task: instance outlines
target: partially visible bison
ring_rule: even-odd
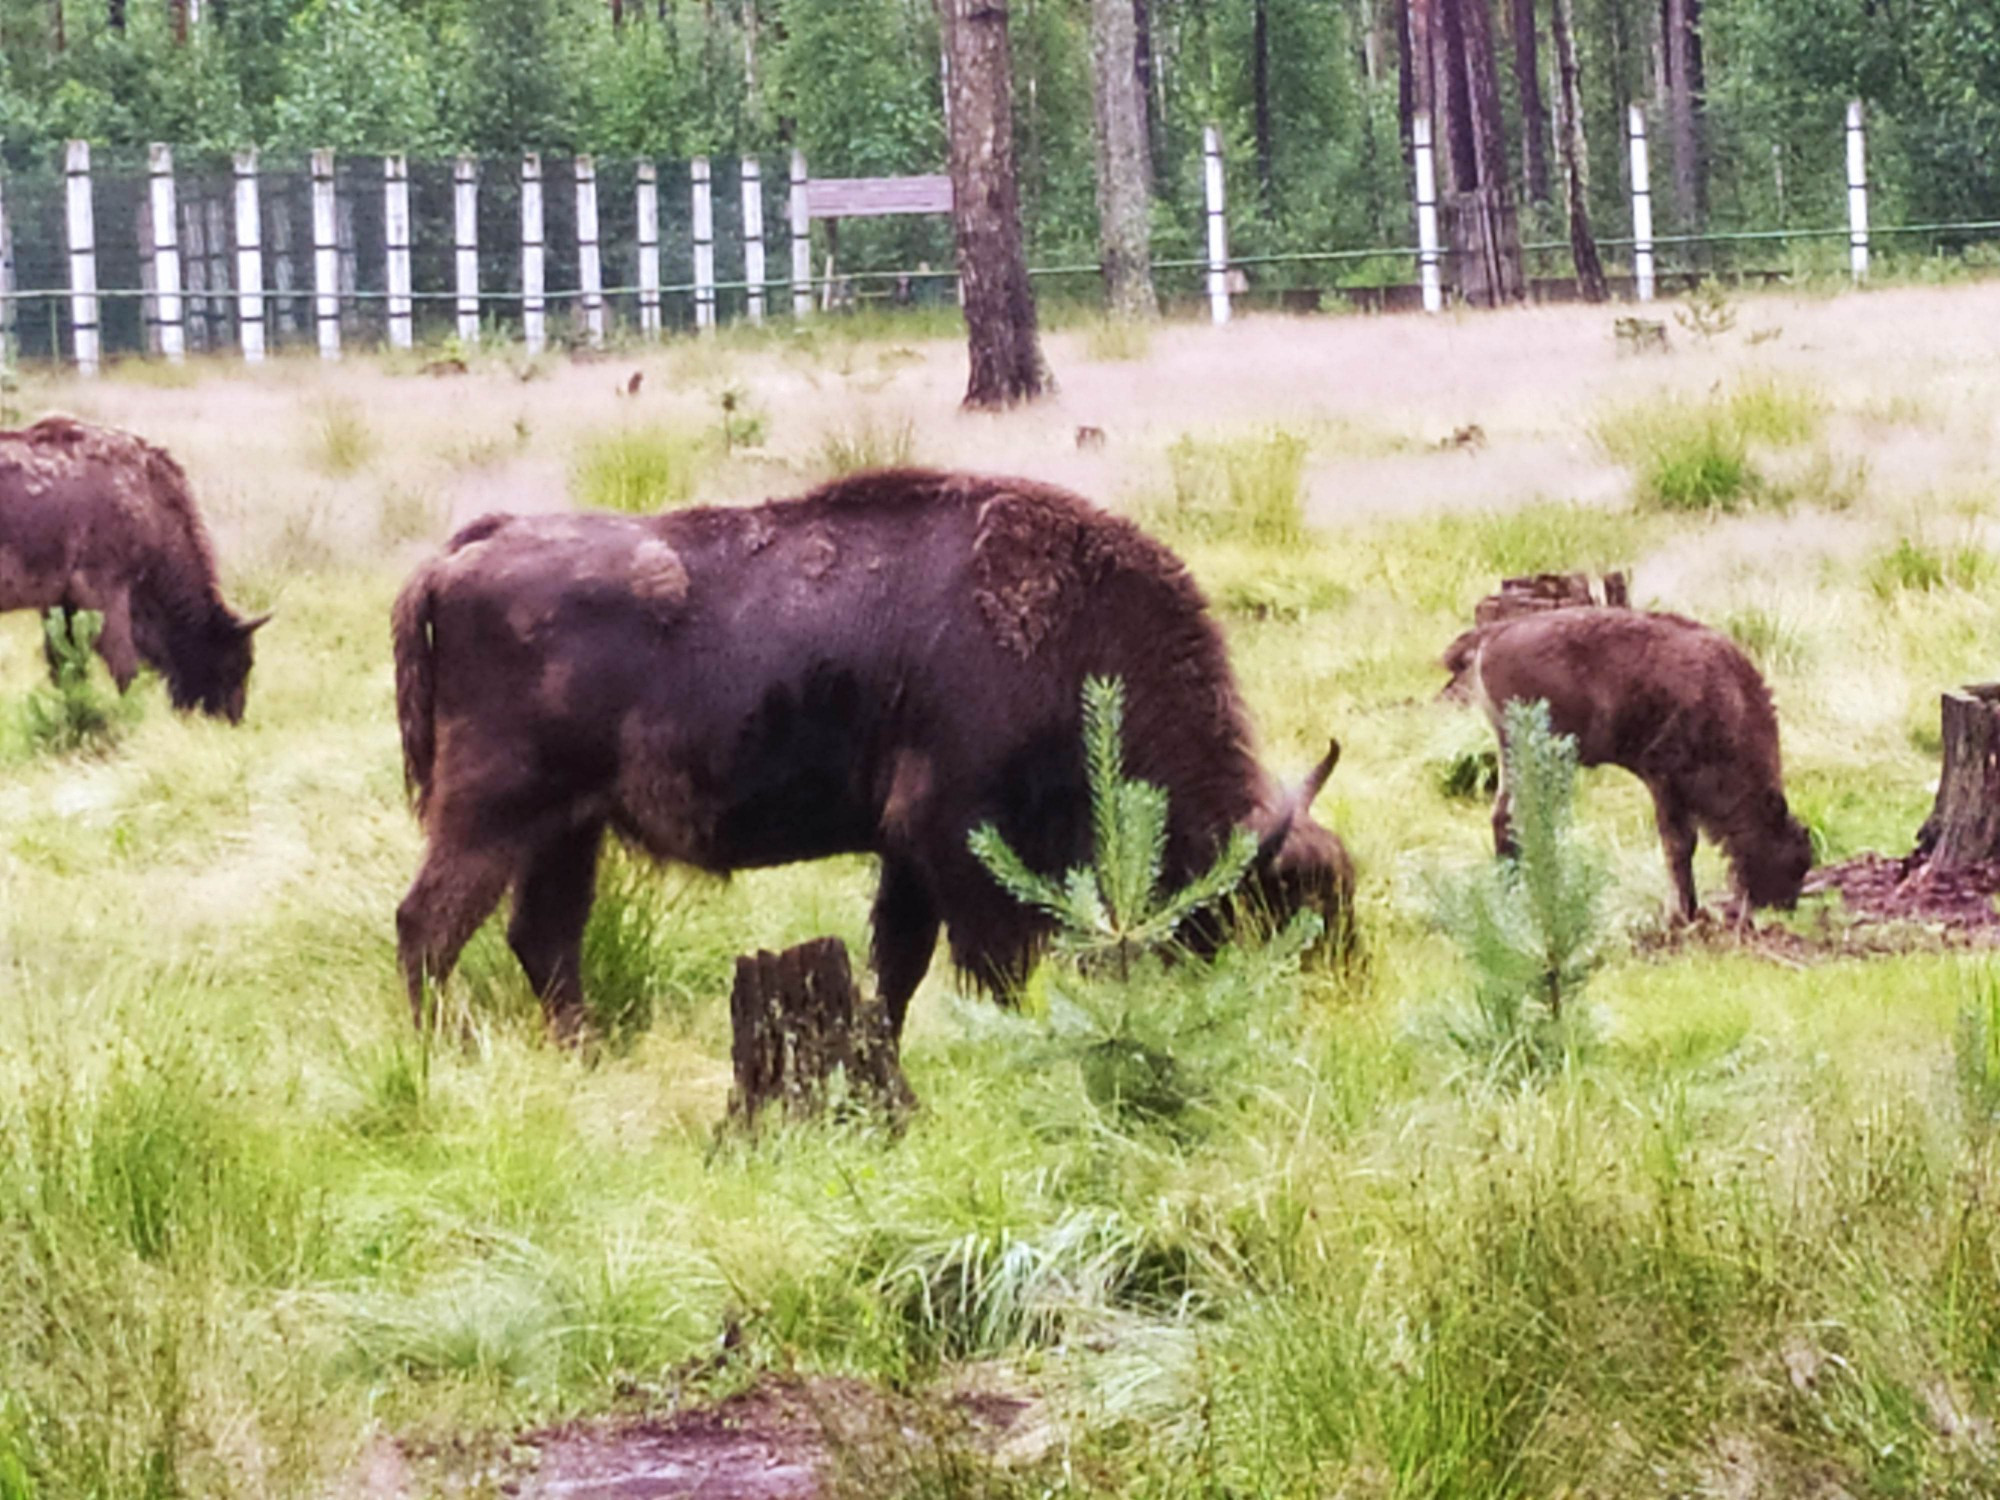
[[[210,542],[181,467],[164,451],[130,434],[52,415],[21,431],[0,431],[0,610],[98,611],[104,618],[96,649],[122,692],[144,662],[163,674],[173,705],[237,722],[243,713],[255,631],[269,618],[242,619],[220,595]]]
[[[581,1025],[580,950],[600,844],[607,829],[655,857],[719,873],[865,851],[881,856],[872,948],[879,989],[896,1031],[945,927],[959,969],[1001,994],[1023,978],[1048,924],[1007,894],[968,851],[968,832],[990,820],[1034,869],[1054,873],[1090,859],[1090,809],[1081,749],[1081,685],[1090,673],[1124,679],[1128,772],[1171,793],[1165,879],[1181,882],[1204,868],[1239,824],[1260,836],[1249,894],[1277,914],[1313,907],[1344,935],[1354,876],[1344,846],[1308,813],[1334,757],[1290,791],[1262,771],[1220,634],[1182,562],[1133,526],[1064,491],[1033,482],[911,470],[868,473],[750,508],[693,508],[649,518],[488,516],[467,525],[401,590],[392,619],[404,763],[428,841],[421,868],[398,912],[399,953],[414,1010],[507,890],[514,892],[509,941],[559,1036]]]
[[[1777,721],[1768,689],[1753,665],[1728,637],[1681,616],[1616,608],[1560,608],[1480,627],[1454,640],[1441,663],[1453,676],[1444,693],[1479,703],[1499,733],[1508,702],[1545,700],[1554,731],[1575,737],[1582,765],[1614,764],[1634,772],[1650,789],[1682,919],[1692,919],[1698,910],[1692,867],[1697,830],[1721,844],[1729,857],[1739,892],[1753,906],[1790,908],[1813,861],[1810,835],[1790,813],[1783,790]],[[1496,846],[1509,852],[1508,797],[1504,780],[1492,814]]]

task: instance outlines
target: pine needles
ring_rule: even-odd
[[[103,627],[103,615],[94,611],[71,612],[58,608],[48,611],[43,623],[45,649],[53,670],[53,682],[33,689],[20,707],[20,732],[33,751],[54,755],[107,754],[139,718],[138,700],[107,692],[91,678],[91,656]]]

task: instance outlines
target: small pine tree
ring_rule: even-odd
[[[104,753],[113,748],[137,716],[137,701],[108,694],[91,678],[91,656],[103,627],[103,615],[94,611],[69,612],[56,607],[48,611],[43,625],[48,657],[54,668],[54,682],[32,690],[21,709],[22,734],[30,747],[52,754]]]
[[[1495,1074],[1543,1073],[1570,1057],[1589,1029],[1581,994],[1601,959],[1602,903],[1607,879],[1600,863],[1575,842],[1572,821],[1577,752],[1573,738],[1553,733],[1546,702],[1510,703],[1505,712],[1505,773],[1515,854],[1470,877],[1440,888],[1438,906],[1439,923],[1463,950],[1476,976],[1472,1011],[1447,1026],[1452,1040],[1469,1053],[1483,1057]]]
[[[1124,687],[1118,680],[1092,676],[1083,688],[1085,758],[1092,810],[1094,862],[1056,879],[1033,872],[990,823],[970,834],[970,849],[1003,888],[1023,903],[1046,912],[1059,923],[1057,948],[1076,959],[1115,957],[1121,978],[1128,972],[1131,956],[1168,944],[1188,916],[1235,891],[1256,853],[1256,839],[1246,828],[1235,829],[1209,869],[1179,891],[1161,892],[1160,882],[1167,841],[1169,802],[1164,788],[1124,778],[1122,746]]]

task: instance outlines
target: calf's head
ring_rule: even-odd
[[[1772,789],[1754,795],[1745,815],[1746,824],[1727,844],[1735,876],[1745,898],[1755,907],[1794,908],[1806,875],[1814,864],[1810,832],[1791,814],[1782,792]]]
[[[1325,926],[1318,950],[1325,955],[1345,951],[1351,939],[1355,875],[1352,861],[1339,836],[1310,818],[1310,806],[1330,776],[1340,756],[1340,744],[1334,740],[1326,756],[1296,787],[1286,791],[1258,822],[1258,850],[1244,885],[1245,896],[1252,909],[1279,925],[1300,909],[1318,912]]]
[[[176,708],[195,709],[233,724],[240,722],[245,708],[247,681],[253,662],[253,636],[271,617],[267,614],[244,620],[226,608],[217,608],[210,616],[197,645],[180,653],[179,671],[169,677],[170,694]]]

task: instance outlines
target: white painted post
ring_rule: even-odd
[[[459,155],[454,166],[454,228],[457,337],[466,346],[476,345],[480,334],[479,274],[477,217],[478,171],[476,160],[471,155]]]
[[[235,229],[237,255],[238,332],[245,363],[262,363],[266,352],[258,156],[255,150],[237,152],[234,158],[235,195]]]
[[[755,156],[741,159],[741,185],[744,252],[744,277],[747,284],[747,311],[750,322],[760,324],[764,321],[766,268],[762,188],[760,163]]]
[[[1416,114],[1412,121],[1412,138],[1415,163],[1415,187],[1419,249],[1418,264],[1424,312],[1431,314],[1442,312],[1443,304],[1439,228],[1432,117],[1425,112]]]
[[[1634,246],[1635,296],[1640,303],[1651,302],[1655,296],[1655,272],[1653,238],[1653,223],[1645,114],[1641,105],[1633,104],[1629,110],[1628,123]]]
[[[599,222],[594,159],[588,155],[578,155],[574,161],[576,200],[576,229],[582,309],[587,339],[592,348],[601,347],[605,337],[606,322],[599,237]]]
[[[714,237],[710,167],[708,157],[695,157],[691,164],[694,274],[695,288],[695,318],[697,328],[704,331],[714,329],[716,318],[716,297],[714,259]]]
[[[522,283],[522,313],[524,341],[531,356],[541,354],[546,344],[542,185],[540,154],[530,152],[523,155],[521,195]]]
[[[176,188],[170,146],[155,142],[148,147],[149,180],[155,300],[160,350],[171,364],[182,364],[185,358],[185,318],[177,228]]]
[[[384,157],[384,233],[386,256],[387,314],[390,345],[399,350],[413,347],[413,289],[411,259],[411,221],[407,158],[400,153]]]
[[[74,355],[79,372],[87,377],[99,373],[101,345],[94,240],[94,215],[88,142],[73,139],[66,146],[66,223],[70,265],[71,309]]]
[[[810,221],[807,193],[807,165],[802,150],[791,151],[789,209],[791,252],[792,311],[795,318],[805,318],[812,311]]]
[[[657,338],[661,330],[660,233],[656,166],[651,160],[639,162],[637,169],[636,202],[640,323],[642,334],[649,339]]]
[[[1212,322],[1219,325],[1230,321],[1231,307],[1228,280],[1227,226],[1225,212],[1223,163],[1218,129],[1213,125],[1204,126],[1205,186],[1208,261],[1207,286]]]
[[[1868,279],[1870,254],[1864,105],[1859,99],[1848,103],[1846,118],[1846,152],[1851,275],[1858,284]]]
[[[335,360],[341,355],[338,236],[333,154],[329,149],[311,152],[312,214],[314,243],[315,321],[317,345],[322,359]]]

